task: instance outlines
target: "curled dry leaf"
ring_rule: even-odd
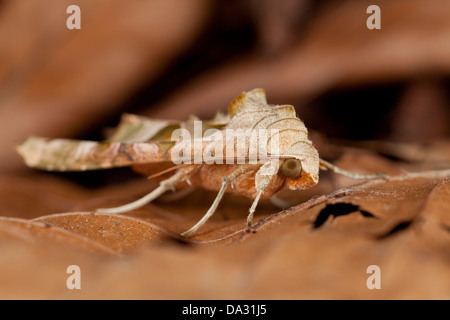
[[[61,249],[66,246],[74,248],[81,248],[90,251],[106,254],[114,255],[116,254],[113,250],[90,238],[77,235],[62,228],[54,227],[50,224],[38,221],[32,221],[16,218],[0,217],[0,229],[1,237],[4,241],[15,240],[21,240],[29,244],[34,244],[38,242],[52,242],[61,245]]]
[[[97,214],[81,212],[77,213],[55,214],[34,219],[34,221],[41,222],[48,226],[55,228],[63,229],[92,240],[118,253],[125,253],[131,251],[151,242],[159,242],[169,237],[178,238],[178,236],[153,224],[143,220],[131,217],[105,214]]]

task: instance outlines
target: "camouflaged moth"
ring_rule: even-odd
[[[255,89],[248,92],[244,92],[234,99],[228,107],[228,115],[218,114],[214,119],[201,122],[200,134],[195,126],[197,122],[194,118],[184,122],[155,120],[125,113],[114,135],[104,142],[84,141],[30,137],[16,148],[28,166],[46,170],[65,171],[78,171],[130,166],[135,170],[159,181],[159,186],[144,197],[120,207],[99,209],[95,212],[116,214],[126,212],[140,207],[152,201],[167,191],[190,187],[201,187],[219,192],[212,205],[200,221],[181,235],[186,236],[198,230],[211,216],[218,206],[225,192],[243,195],[253,200],[247,219],[247,229],[253,232],[252,221],[259,199],[269,198],[285,187],[293,190],[310,188],[319,182],[319,168],[324,170],[329,169],[356,179],[373,179],[383,175],[360,175],[343,170],[319,158],[318,152],[308,138],[308,132],[303,122],[297,117],[294,107],[290,105],[271,105],[267,103],[264,89]],[[189,139],[183,136],[183,132],[192,133]],[[239,137],[243,138],[241,145],[237,141]],[[259,130],[259,134],[253,134]]]

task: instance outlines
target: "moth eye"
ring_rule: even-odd
[[[295,178],[299,177],[301,175],[302,171],[302,165],[300,161],[296,159],[288,159],[283,162],[283,163],[281,167],[282,172],[286,177]]]

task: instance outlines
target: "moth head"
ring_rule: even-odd
[[[317,184],[319,179],[318,175],[319,171],[319,158],[317,150],[311,144],[302,144],[301,150],[295,150],[298,156],[290,158],[284,159],[280,167],[280,173],[286,177],[286,183],[288,188],[292,190],[307,189]]]

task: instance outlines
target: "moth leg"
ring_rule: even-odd
[[[254,217],[254,213],[256,209],[256,207],[259,201],[261,196],[264,192],[265,191],[259,191],[251,206],[249,210],[249,213],[247,217],[247,230],[253,233],[257,231],[252,227],[252,221]]]
[[[273,177],[276,176],[279,167],[279,163],[277,159],[273,159],[265,163],[258,171],[255,176],[255,187],[258,192],[249,210],[249,213],[247,217],[247,227],[248,231],[253,232],[257,232],[252,226],[252,222],[256,208],[261,196],[266,190],[272,180]]]
[[[223,178],[223,181],[220,189],[213,203],[206,213],[193,227],[186,231],[180,234],[183,236],[187,236],[193,233],[206,223],[207,220],[213,215],[219,204],[227,188],[228,184],[232,183],[242,174],[251,170],[252,168],[251,166],[247,166],[243,165],[243,166],[233,172],[229,175]]]
[[[361,174],[350,172],[346,170],[340,168],[322,159],[319,159],[319,161],[320,169],[324,170],[328,170],[328,169],[336,173],[349,177],[353,179],[359,179],[368,180],[380,178],[387,179],[390,177],[388,175],[379,173],[375,174]]]
[[[207,212],[193,227],[186,231],[180,234],[183,236],[187,236],[198,230],[200,227],[204,225],[209,218],[213,215],[219,204],[223,196],[228,185],[228,184],[229,183],[224,181],[222,184],[220,189],[213,203]]]
[[[178,171],[168,179],[161,181],[159,186],[148,194],[141,198],[135,201],[121,206],[110,208],[100,208],[95,211],[98,213],[119,214],[133,210],[141,207],[152,201],[160,196],[167,191],[172,190],[179,183],[186,179],[187,171],[182,169]]]

